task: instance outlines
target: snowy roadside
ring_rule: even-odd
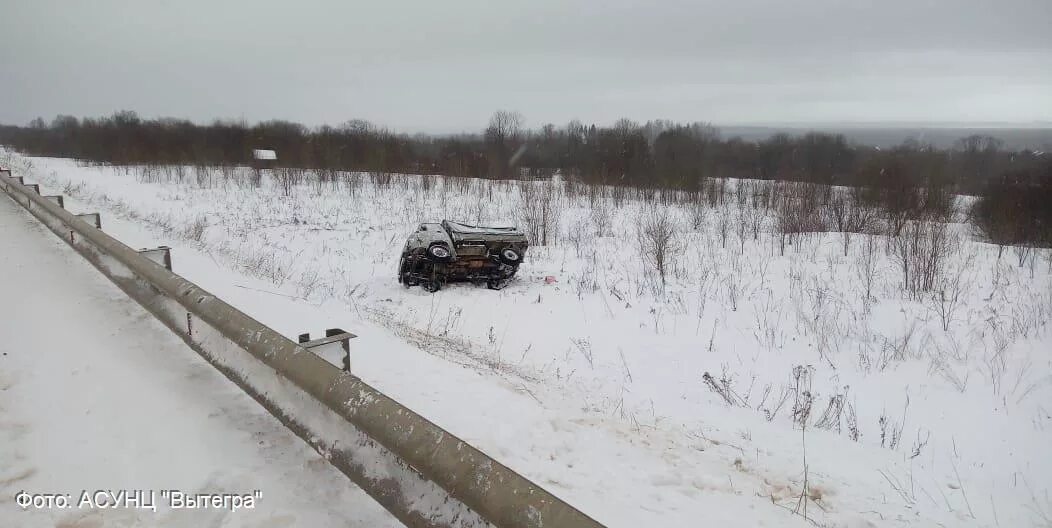
[[[730,370],[757,403],[763,384],[786,380],[795,365],[815,363],[815,390],[827,398],[825,383],[850,386],[861,417],[889,416],[900,424],[898,449],[883,448],[875,423],[861,423],[863,441],[853,443],[835,431],[809,429],[806,437],[813,504],[808,514],[824,525],[845,526],[907,522],[923,525],[1037,524],[1051,464],[1041,447],[1047,444],[1048,387],[1042,381],[1049,371],[1044,321],[1037,321],[1033,339],[1012,343],[1008,366],[1024,387],[1004,395],[1004,411],[981,389],[956,390],[923,359],[903,362],[886,371],[858,372],[854,349],[868,341],[896,342],[922,307],[884,302],[868,322],[859,323],[850,281],[829,287],[842,308],[829,317],[831,324],[876,330],[841,348],[815,342],[783,296],[792,294],[793,274],[816,279],[845,273],[846,264],[832,260],[840,242],[816,243],[805,263],[791,256],[757,270],[765,245],[743,246],[744,257],[715,247],[710,269],[737,268],[752,279],[740,286],[742,309],[731,305],[723,274],[706,279],[720,287],[676,289],[662,301],[641,294],[631,263],[612,259],[599,267],[607,280],[597,289],[582,288],[583,266],[572,248],[536,248],[519,283],[497,294],[462,286],[431,296],[394,285],[390,262],[410,221],[391,222],[375,215],[382,210],[402,212],[380,188],[364,201],[302,193],[285,201],[269,192],[139,182],[113,169],[79,168],[69,161],[33,159],[30,178],[74,197],[69,207],[79,212],[103,208],[105,230],[133,246],[172,245],[176,270],[288,336],[336,325],[357,332],[351,364],[361,377],[611,526],[692,525],[703,519],[735,526],[807,524],[792,513],[803,478],[801,432],[782,419],[769,422],[755,409],[729,407],[699,380],[703,371]],[[910,355],[947,343],[918,331]],[[1019,289],[1023,272],[1008,268],[1003,281]],[[769,337],[756,335],[765,318],[779,319]],[[471,197],[450,195],[453,205],[467,211]],[[815,346],[841,368],[826,369]],[[538,278],[557,275],[562,283],[544,287]],[[990,428],[1005,432],[1003,437],[980,434]],[[710,296],[708,310],[694,299]],[[699,281],[685,270],[683,283]],[[625,240],[600,240],[606,248]],[[918,325],[934,325],[929,313]],[[198,225],[203,232],[185,236]]]
[[[400,526],[396,520],[190,349],[8,197],[0,198],[0,354],[0,526],[162,526],[167,527],[308,526]],[[71,494],[76,507],[83,491],[152,490],[157,493],[171,489],[192,493],[262,493],[254,508],[180,510],[163,508],[166,503],[156,498],[157,512],[144,509],[20,509],[13,500],[17,492]]]

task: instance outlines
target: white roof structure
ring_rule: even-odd
[[[277,158],[275,150],[257,149],[253,149],[253,155],[254,159],[259,160],[276,160]]]

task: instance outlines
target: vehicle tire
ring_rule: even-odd
[[[502,263],[512,266],[517,266],[521,261],[521,256],[518,251],[511,248],[505,248],[499,251],[499,258]]]
[[[427,250],[427,254],[432,259],[441,262],[446,262],[452,258],[452,253],[447,246],[440,244],[432,244]]]
[[[439,280],[436,279],[432,280],[428,280],[423,282],[422,284],[426,291],[433,293],[438,292],[441,288],[441,284]]]
[[[491,279],[487,281],[487,288],[493,290],[501,290],[506,285],[506,281],[498,279]]]

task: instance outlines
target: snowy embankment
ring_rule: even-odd
[[[944,295],[907,293],[889,241],[877,235],[854,235],[846,242],[840,233],[798,235],[782,254],[773,213],[751,196],[699,208],[680,202],[667,204],[675,234],[664,284],[640,252],[637,226],[654,204],[637,196],[561,184],[526,184],[402,176],[347,175],[339,182],[264,180],[256,187],[248,170],[82,167],[69,160],[10,157],[15,173],[73,198],[69,209],[103,212],[105,230],[134,246],[172,245],[176,270],[288,336],[333,325],[356,332],[352,366],[359,376],[611,526],[684,526],[706,521],[729,526],[808,524],[799,513],[823,525],[1047,526],[1052,515],[1052,430],[1052,335],[1052,277],[1048,251],[1017,253],[974,241],[966,225],[951,224],[945,261],[936,278]],[[547,245],[532,247],[517,280],[500,293],[469,285],[451,285],[435,295],[398,285],[393,275],[404,236],[420,221],[447,218],[473,223],[518,223],[523,201],[532,215],[542,200],[551,229]],[[809,500],[800,500],[806,474]]]
[[[160,526],[179,528],[257,526],[402,526],[376,503],[224,377],[6,195],[0,194],[0,389],[0,527],[121,527]],[[177,490],[186,494],[260,494],[252,508],[169,509],[159,490]],[[81,502],[83,492],[105,504],[109,496],[94,493],[98,491],[153,490],[156,509],[92,508]],[[32,494],[70,494],[69,508],[20,508],[14,501],[20,490]]]

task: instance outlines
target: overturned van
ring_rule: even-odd
[[[515,274],[528,249],[528,240],[523,232],[513,227],[481,227],[446,220],[439,223],[423,223],[409,236],[401,256],[398,273],[398,281],[407,287],[420,285],[431,292],[438,291],[446,283],[454,281],[467,281],[486,284],[490,289],[502,289]]]

